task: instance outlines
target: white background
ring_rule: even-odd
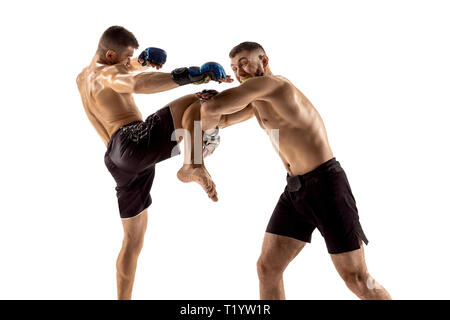
[[[149,46],[163,47],[169,54],[165,72],[181,66],[199,65],[207,61],[218,61],[230,72],[228,52],[235,45],[246,40],[259,42],[266,48],[272,71],[288,78],[312,101],[324,119],[334,154],[346,171],[356,199],[363,228],[370,242],[365,252],[369,271],[397,299],[448,299],[450,261],[448,257],[449,229],[449,139],[450,77],[449,6],[447,1],[279,1],[85,1],[30,1],[2,2],[0,11],[1,45],[1,73],[0,242],[0,299],[115,299],[115,260],[121,245],[122,234],[113,181],[103,163],[105,147],[85,116],[75,82],[76,75],[90,62],[102,32],[111,25],[122,25],[134,33],[141,45],[137,53]],[[138,299],[259,299],[256,265],[266,225],[285,183],[285,171],[265,134],[253,119],[222,131],[222,145],[206,164],[217,185],[220,201],[213,204],[198,185],[180,183],[175,176],[183,158],[176,157],[158,165],[152,191],[153,203],[149,210],[149,227],[138,267],[133,298]],[[315,230],[312,241],[284,273],[287,299],[355,299],[335,271],[320,233]],[[205,88],[226,89],[234,84],[183,87],[161,94],[135,96],[144,117],[178,97]]]

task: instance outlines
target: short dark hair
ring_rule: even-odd
[[[139,47],[139,43],[133,34],[129,31],[123,27],[119,26],[111,26],[103,33],[99,41],[97,52],[102,55],[106,54],[107,51],[111,49],[119,53],[124,49],[130,46],[136,49]]]
[[[262,50],[264,53],[265,55],[265,51],[263,47],[259,44],[255,42],[250,42],[246,41],[241,43],[236,46],[230,51],[229,56],[231,58],[235,57],[236,55],[242,51],[252,51],[258,49]]]

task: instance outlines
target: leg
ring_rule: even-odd
[[[185,154],[183,167],[178,171],[177,175],[180,180],[184,182],[195,182],[199,183],[213,201],[217,201],[217,194],[214,183],[211,178],[203,163],[202,148],[203,144],[202,139],[202,133],[200,125],[200,103],[195,94],[185,96],[174,101],[169,104],[172,114],[175,129],[183,129],[184,133]]]
[[[391,300],[391,297],[388,292],[371,277],[367,269],[366,263],[365,262],[364,251],[361,241],[361,245],[360,249],[348,252],[337,254],[331,254],[331,258],[339,274],[345,282],[348,288],[357,296],[361,299],[368,300]]]
[[[260,286],[260,297],[262,300],[275,299],[285,299],[285,296],[283,280],[283,273],[288,265],[298,254],[307,243],[293,238],[273,234],[266,232],[263,243],[262,251],[257,263],[257,267]]]
[[[182,97],[173,101],[169,103],[170,109],[172,113],[173,120],[175,129],[177,129],[184,128],[182,123],[184,114],[187,109],[192,105],[199,101],[198,97],[194,94],[190,94]],[[198,121],[201,119],[197,119]]]
[[[122,222],[124,230],[124,237],[121,250],[117,259],[116,267],[117,269],[117,285],[118,299],[123,300],[127,300],[131,299],[133,286],[137,264],[138,258],[139,255],[143,246],[144,238],[147,226],[147,208],[138,215],[129,219],[122,219]]]

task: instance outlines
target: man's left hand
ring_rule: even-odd
[[[166,52],[162,49],[153,47],[148,47],[150,48],[147,48],[140,54],[138,58],[138,62],[143,66],[150,66],[156,68],[158,71],[163,66],[166,61],[167,57],[167,56]]]

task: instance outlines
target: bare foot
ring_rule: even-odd
[[[208,195],[214,202],[218,201],[217,193],[216,191],[216,187],[211,177],[203,165],[198,166],[188,165],[185,164],[178,172],[177,175],[178,179],[185,183],[192,182],[196,182],[201,185],[201,186],[205,191]]]

